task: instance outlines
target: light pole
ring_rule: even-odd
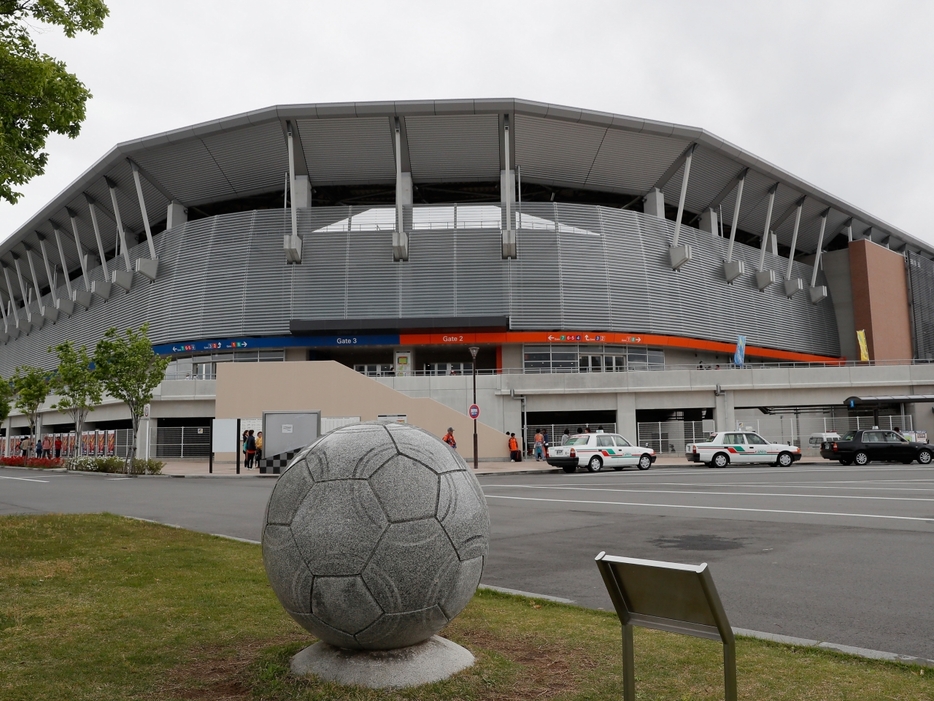
[[[472,402],[473,406],[477,404],[477,399],[476,380],[477,376],[476,359],[479,351],[479,347],[473,346],[469,348],[472,359],[473,401]],[[477,419],[473,417],[473,466],[475,470],[478,469],[478,446]]]

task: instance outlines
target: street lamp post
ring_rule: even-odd
[[[479,347],[473,346],[469,348],[472,359],[473,398],[472,402],[473,406],[477,404],[477,397],[476,380],[477,376],[476,359],[479,351]],[[473,468],[478,470],[478,446],[477,419],[473,418]]]

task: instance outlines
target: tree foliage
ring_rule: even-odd
[[[16,408],[20,410],[28,419],[30,428],[30,435],[36,436],[36,427],[38,422],[39,408],[48,396],[49,388],[48,371],[33,366],[21,366],[16,369],[13,379],[13,389]]]
[[[86,102],[92,95],[75,75],[67,71],[64,63],[38,50],[30,34],[31,23],[36,21],[61,27],[68,38],[82,31],[97,34],[109,12],[103,0],[0,0],[0,198],[14,204],[21,195],[13,189],[44,172],[49,155],[43,151],[50,132],[76,138],[86,114]]]
[[[145,406],[151,401],[155,388],[163,381],[169,358],[155,355],[148,337],[148,324],[144,324],[137,332],[129,328],[122,337],[115,328],[110,328],[98,342],[94,352],[94,363],[104,388],[109,395],[124,402],[130,410],[133,430],[132,450],[128,455],[128,463],[131,456],[135,459],[138,430]]]
[[[65,414],[70,415],[75,425],[76,435],[81,436],[84,423],[89,412],[101,402],[103,388],[98,375],[85,346],[76,349],[70,340],[50,349],[49,352],[55,352],[60,363],[57,370],[50,380],[51,391],[59,397],[57,403],[52,406]]]
[[[10,402],[12,397],[12,390],[10,382],[0,377],[0,424],[9,416],[11,410],[11,406]]]

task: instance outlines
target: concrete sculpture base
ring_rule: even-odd
[[[302,676],[313,674],[324,680],[347,685],[357,685],[375,689],[411,687],[443,680],[474,664],[475,658],[468,650],[444,638],[433,636],[423,642],[409,647],[371,651],[342,649],[323,642],[316,643],[301,651],[291,659],[291,673]]]

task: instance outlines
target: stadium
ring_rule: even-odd
[[[136,328],[146,321],[155,351],[173,359],[148,412],[140,445],[144,455],[183,456],[186,431],[189,455],[203,454],[213,418],[259,421],[264,411],[318,410],[324,427],[387,417],[414,423],[438,435],[455,426],[463,455],[471,456],[469,405],[477,403],[480,459],[506,455],[505,433],[604,425],[663,452],[679,452],[695,433],[743,424],[773,438],[801,442],[809,433],[882,420],[921,432],[934,430],[926,395],[934,394],[934,247],[703,129],[517,99],[479,99],[277,106],[118,144],[0,245],[0,376],[9,377],[20,364],[55,368],[49,348],[68,339],[91,348],[109,327]],[[127,408],[107,400],[88,417],[93,430],[129,428]],[[72,428],[48,400],[42,431],[65,433]],[[3,426],[7,437],[29,432],[24,417],[14,413]]]

